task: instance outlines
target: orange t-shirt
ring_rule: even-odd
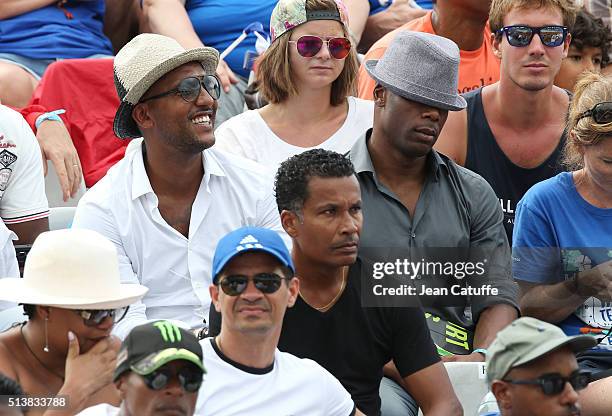
[[[488,23],[485,28],[483,45],[479,49],[472,51],[460,51],[459,79],[458,92],[463,93],[497,82],[500,77],[500,63],[493,53],[490,38],[491,33]],[[431,20],[432,11],[422,17],[411,21],[404,25],[390,32],[376,42],[366,54],[364,62],[371,59],[380,59],[396,35],[399,31],[408,30],[435,34]],[[374,87],[376,83],[365,70],[365,66],[362,62],[358,77],[358,94],[359,98],[372,100]]]

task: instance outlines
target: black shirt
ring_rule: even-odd
[[[379,385],[383,375],[383,366],[393,358],[401,376],[405,377],[440,361],[431,339],[422,308],[381,308],[365,308],[361,306],[361,281],[362,261],[358,260],[349,270],[346,287],[336,304],[326,312],[320,312],[308,305],[299,296],[294,307],[287,310],[284,319],[278,349],[300,357],[312,359],[325,368],[338,379],[351,395],[358,409],[369,416],[380,415]],[[210,320],[210,336],[216,336],[220,329],[220,315],[211,307]]]
[[[556,148],[544,162],[535,168],[524,168],[515,164],[510,160],[499,146],[486,119],[482,102],[481,88],[463,95],[467,102],[467,118],[468,142],[465,167],[481,175],[491,186],[499,199],[504,215],[503,224],[511,246],[516,206],[527,190],[537,183],[552,177],[564,170],[560,158],[565,141],[565,131],[562,135]]]

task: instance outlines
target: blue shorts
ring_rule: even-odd
[[[8,62],[16,65],[24,69],[38,80],[42,77],[43,73],[50,64],[61,59],[34,59],[19,55],[8,53],[0,53],[0,61]],[[101,54],[95,54],[86,58],[114,58],[112,56]]]

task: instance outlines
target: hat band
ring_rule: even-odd
[[[340,14],[337,10],[335,11],[326,10],[324,11],[307,11],[306,15],[307,17],[307,21],[320,20],[334,20],[338,21],[342,23],[342,20]]]

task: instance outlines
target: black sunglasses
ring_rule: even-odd
[[[129,307],[125,307],[121,308],[104,310],[75,310],[73,311],[82,318],[85,325],[90,327],[94,327],[100,325],[107,317],[111,317],[115,323],[119,322],[124,318],[128,311]]]
[[[198,391],[203,381],[203,372],[192,367],[184,367],[179,370],[176,373],[170,369],[163,367],[147,375],[140,375],[144,380],[147,387],[153,390],[160,390],[166,387],[173,377],[178,377],[181,388],[186,392],[193,393]]]
[[[602,102],[595,105],[592,109],[588,110],[583,113],[579,115],[577,121],[587,117],[592,117],[596,123],[601,124],[606,124],[612,122],[612,102]]]
[[[280,288],[282,280],[287,278],[282,277],[275,273],[260,273],[253,276],[252,280],[256,288],[263,293],[268,294],[274,293]],[[219,284],[224,293],[230,296],[237,296],[244,292],[248,285],[249,279],[247,276],[239,275],[231,275],[222,278],[219,282]]]
[[[527,47],[531,42],[533,37],[536,33],[540,36],[541,43],[548,47],[557,47],[563,44],[566,39],[568,32],[568,28],[564,26],[553,25],[540,27],[533,27],[522,25],[516,25],[512,26],[507,26],[498,30],[497,34],[500,36],[505,32],[509,45],[516,47]]]
[[[178,94],[187,102],[194,102],[199,96],[202,88],[215,100],[219,99],[220,95],[220,83],[217,77],[213,75],[206,75],[202,77],[189,77],[182,80],[177,87],[171,90],[140,100],[141,103],[151,100],[164,97],[169,95]]]
[[[560,393],[564,390],[566,381],[567,383],[568,381],[575,391],[581,390],[587,387],[591,380],[590,373],[586,371],[576,370],[568,377],[564,377],[557,373],[550,374],[546,374],[536,379],[528,380],[519,380],[505,379],[504,381],[512,384],[535,385],[540,386],[544,394],[548,396],[556,395]]]

